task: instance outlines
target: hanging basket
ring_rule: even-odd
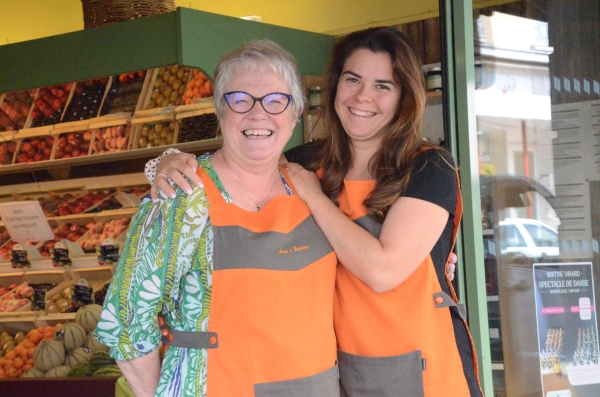
[[[107,24],[160,14],[176,10],[175,0],[82,0],[84,23],[85,29],[101,26]]]

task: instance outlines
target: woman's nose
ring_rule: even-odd
[[[257,101],[255,101],[254,105],[250,111],[248,113],[250,117],[255,118],[266,118],[268,113],[265,111],[263,107],[261,102]]]
[[[358,100],[365,102],[370,102],[372,99],[371,93],[369,89],[366,85],[361,85],[358,89],[355,95]]]

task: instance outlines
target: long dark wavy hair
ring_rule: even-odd
[[[336,204],[343,187],[344,178],[352,164],[352,152],[350,139],[346,133],[336,112],[334,104],[339,80],[348,58],[358,49],[367,49],[373,52],[388,54],[392,62],[393,78],[400,89],[400,97],[394,117],[382,132],[381,146],[369,162],[369,173],[376,179],[376,187],[364,202],[369,214],[379,222],[383,221],[392,204],[404,193],[413,169],[414,155],[423,145],[421,128],[426,96],[424,75],[418,58],[408,38],[394,27],[376,27],[349,34],[335,44],[326,76],[324,98],[323,120],[325,129],[329,134],[325,142],[319,163],[323,171],[321,182],[324,193]]]

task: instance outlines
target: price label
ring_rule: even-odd
[[[8,252],[10,259],[12,268],[31,268],[31,263],[28,258],[28,252],[25,250],[9,250]]]
[[[54,267],[65,267],[72,266],[72,261],[69,255],[69,250],[65,248],[54,247],[49,250],[52,257],[52,262]]]
[[[102,245],[96,247],[96,251],[98,255],[98,261],[101,266],[106,265],[112,265],[117,263],[119,259],[119,245]]]

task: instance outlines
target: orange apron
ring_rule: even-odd
[[[431,257],[429,255],[409,278],[393,290],[379,295],[338,263],[337,269],[336,292],[334,302],[334,322],[339,351],[338,355],[342,396],[355,397],[379,396],[410,397],[470,396],[455,338],[455,334],[450,311],[460,309],[450,281],[452,297],[442,291]],[[375,187],[375,181],[347,181],[339,199],[339,207],[351,219],[378,238],[382,225],[369,216],[362,202]],[[462,212],[462,201],[458,190],[454,239]],[[474,370],[477,375],[476,359],[473,354]],[[464,322],[464,331],[468,333],[468,328]]]
[[[336,257],[331,247],[311,216],[307,207],[296,195],[277,196],[258,212],[248,212],[225,200],[212,180],[199,166],[198,174],[202,179],[209,203],[209,214],[214,234],[212,288],[208,327],[209,332],[174,333],[175,339],[167,343],[184,347],[208,348],[207,397],[274,396],[296,396],[335,397],[340,396],[336,360],[336,344],[333,326],[332,302],[334,293]]]

